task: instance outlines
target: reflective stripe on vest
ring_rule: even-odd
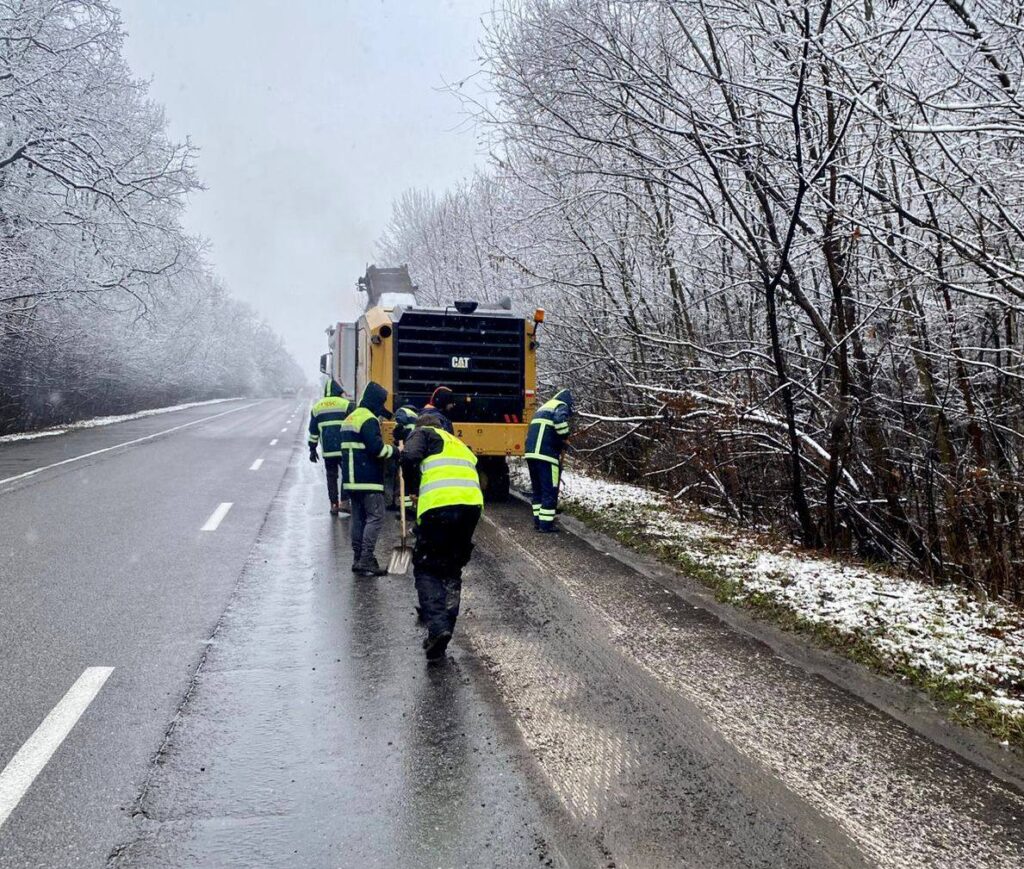
[[[421,473],[439,467],[465,467],[476,468],[476,461],[459,458],[454,458],[444,457],[443,453],[438,457],[429,458],[421,462]]]
[[[419,491],[420,495],[432,491],[445,487],[468,488],[473,488],[480,489],[479,480],[457,479],[440,479],[420,485]]]
[[[440,428],[430,427],[442,438],[443,446],[442,452],[424,459],[420,464],[421,477],[419,489],[417,516],[417,521],[429,510],[441,507],[458,505],[483,506],[483,497],[476,468],[477,458],[462,441]]]

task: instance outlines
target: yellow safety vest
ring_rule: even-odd
[[[352,407],[352,402],[347,398],[336,396],[326,396],[316,401],[311,410],[312,419],[308,441],[310,445],[321,444],[321,449],[324,457],[338,457],[343,454],[340,446],[341,436],[340,430]]]
[[[362,440],[361,431],[364,424],[369,420],[376,418],[372,411],[363,407],[357,407],[344,421],[341,430],[342,440],[340,446],[343,453],[347,453],[347,460],[344,472],[344,489],[348,491],[383,492],[383,467],[380,460],[389,459],[393,452],[393,447],[385,443],[377,456],[370,455],[366,452],[367,446]]]
[[[441,507],[459,505],[482,506],[484,500],[476,468],[477,458],[461,440],[441,429],[431,427],[442,438],[444,446],[441,452],[425,458],[420,464],[421,475],[418,498],[417,521],[429,510]]]

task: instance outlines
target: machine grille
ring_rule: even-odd
[[[524,404],[524,331],[522,319],[509,317],[407,310],[395,324],[396,382],[399,403],[411,403],[422,406],[436,387],[442,384],[451,388],[459,399],[458,410],[452,415],[459,421],[501,422],[521,421]]]

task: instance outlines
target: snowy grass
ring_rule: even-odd
[[[930,585],[913,579],[804,553],[789,545],[772,543],[706,516],[688,514],[665,495],[633,485],[610,482],[574,469],[563,474],[561,497],[564,507],[629,544],[648,549],[716,588],[723,599],[749,605],[768,615],[788,615],[780,621],[830,639],[831,644],[886,671],[912,677],[915,683],[943,699],[972,707],[965,715],[1003,737],[1024,743],[1024,613],[1010,605],[980,601],[962,588]],[[514,481],[523,488],[530,488],[524,466],[514,468]]]
[[[195,407],[215,404],[239,399],[233,398],[226,398],[192,402],[171,406],[144,410],[128,414],[100,417],[89,419],[58,427],[49,428],[31,432],[17,433],[0,436],[0,444],[56,436],[75,430],[105,426],[141,418],[163,414]]]

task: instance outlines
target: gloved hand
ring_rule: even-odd
[[[309,458],[310,462],[315,463],[318,461],[317,451],[316,447],[311,445],[309,452]]]

